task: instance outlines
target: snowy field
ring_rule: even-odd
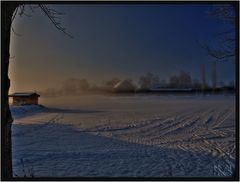
[[[115,177],[164,177],[168,176],[183,177],[231,176],[234,172],[235,155],[236,151],[235,140],[235,96],[153,96],[96,96],[86,95],[86,96],[58,98],[40,98],[40,103],[45,107],[35,106],[12,106],[11,109],[14,119],[12,135],[13,139],[13,167],[15,176],[60,177],[98,177],[102,176]]]

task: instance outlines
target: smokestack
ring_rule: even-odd
[[[205,65],[202,65],[201,73],[202,83],[202,90],[203,92],[206,88],[206,78],[205,73],[206,75],[205,70]]]
[[[213,91],[217,90],[216,89],[217,78],[216,73],[216,61],[214,61],[212,65],[212,83]]]

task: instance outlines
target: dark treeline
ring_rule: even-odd
[[[111,93],[145,93],[156,92],[167,93],[171,92],[180,93],[202,92],[206,93],[211,92],[218,93],[225,92],[229,92],[231,93],[235,91],[235,85],[233,81],[229,82],[230,83],[225,83],[221,81],[217,83],[215,74],[214,76],[213,74],[212,85],[207,84],[205,76],[202,76],[203,80],[196,79],[192,79],[190,74],[184,71],[180,71],[179,73],[170,77],[168,81],[164,80],[160,80],[158,75],[149,72],[139,77],[137,84],[134,84],[131,79],[125,79],[113,78],[102,82],[102,84],[98,86],[96,85],[90,85],[86,79],[70,78],[63,81],[61,87],[57,89],[58,88],[49,88],[44,91],[40,92],[41,95],[46,96],[52,96],[75,95],[79,95],[93,93],[98,93],[102,94]]]

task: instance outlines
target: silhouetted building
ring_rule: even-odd
[[[40,97],[40,95],[34,92],[20,92],[12,94],[11,94],[8,96],[13,98],[13,105],[38,105],[38,97]]]
[[[133,92],[135,91],[135,87],[134,86],[131,82],[132,81],[124,80],[119,82],[113,87],[113,91],[116,92]]]

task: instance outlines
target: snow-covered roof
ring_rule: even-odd
[[[41,96],[35,92],[15,92],[15,93],[8,95],[12,97],[17,96],[21,96],[19,97],[23,96],[21,97],[28,96],[33,96],[31,95]]]
[[[119,82],[112,88],[117,89],[134,89],[134,87],[130,81],[127,80],[123,80]]]

